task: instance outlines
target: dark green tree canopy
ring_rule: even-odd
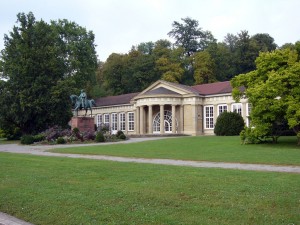
[[[17,24],[9,34],[4,37],[5,48],[1,52],[1,69],[3,77],[8,80],[5,82],[1,82],[0,117],[0,127],[3,129],[8,129],[12,130],[16,128],[20,129],[24,133],[33,133],[38,132],[50,126],[55,125],[66,126],[71,116],[71,108],[69,99],[69,95],[85,87],[87,83],[95,80],[95,72],[97,64],[94,46],[94,37],[92,33],[74,23],[64,20],[56,22],[53,21],[49,24],[43,21],[37,21],[31,12],[27,14],[21,13],[17,15]]]
[[[213,36],[210,31],[204,31],[200,28],[198,27],[199,25],[197,20],[194,20],[188,17],[180,19],[184,22],[183,24],[176,21],[175,20],[172,24],[173,28],[168,34],[169,36],[175,39],[175,45],[184,48],[187,55],[190,56],[194,53],[198,51],[204,50],[210,43],[216,42],[216,40]]]

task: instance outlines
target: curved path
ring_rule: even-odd
[[[82,158],[96,160],[105,160],[122,162],[145,163],[167,165],[181,166],[196,167],[213,168],[234,169],[244,170],[265,171],[279,172],[296,173],[300,173],[300,166],[277,166],[273,165],[253,164],[230,163],[218,162],[194,161],[179,160],[165,159],[153,159],[137,158],[119,157],[100,155],[67,154],[47,152],[48,150],[56,148],[60,148],[75,147],[82,146],[82,144],[63,145],[33,146],[26,146],[15,144],[9,144],[7,145],[0,145],[0,152],[16,153],[21,154],[27,154],[43,156],[63,157],[76,158]],[[0,225],[33,225],[26,222],[18,219],[7,214],[0,212]],[[153,140],[161,139],[167,137],[157,137],[153,138],[132,138],[125,142],[121,142],[123,144]],[[113,143],[89,144],[90,146],[95,145],[120,144],[120,142]]]
[[[300,173],[300,166],[288,166],[257,164],[228,163],[224,162],[218,162],[196,161],[181,160],[165,159],[153,159],[137,158],[123,157],[100,155],[93,155],[73,154],[57,153],[47,152],[47,150],[58,148],[62,148],[83,146],[82,144],[62,145],[29,146],[25,146],[14,144],[10,144],[8,145],[0,145],[0,152],[6,152],[24,154],[29,154],[43,156],[61,157],[76,158],[81,158],[97,160],[105,160],[121,162],[143,163],[154,164],[169,165],[180,166],[195,167],[212,168],[235,169],[243,170],[266,171],[279,172],[296,173]],[[149,140],[156,140],[161,139],[166,137],[156,137],[152,138],[132,138],[125,142],[121,142],[123,144],[146,141]],[[102,143],[88,144],[85,146],[115,144],[120,144],[120,142],[115,142],[113,143]]]

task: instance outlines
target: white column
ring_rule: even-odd
[[[175,134],[176,132],[176,105],[172,105],[172,133]]]
[[[149,126],[148,133],[151,134],[153,133],[152,122],[152,105],[149,105],[148,108],[148,123],[149,125],[148,128]]]
[[[165,132],[164,117],[164,105],[160,105],[160,134],[164,134]]]
[[[128,134],[128,119],[127,116],[128,118],[128,113],[126,112],[124,112],[125,116],[125,134]]]

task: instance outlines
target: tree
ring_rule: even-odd
[[[78,85],[86,85],[83,81],[85,76],[88,78],[93,76],[95,67],[93,61],[95,58],[95,52],[89,47],[93,48],[93,44],[86,48],[87,39],[79,37],[75,41],[76,31],[71,28],[64,30],[65,35],[62,35],[60,28],[56,23],[48,24],[43,21],[36,21],[33,13],[25,14],[20,12],[17,16],[19,26],[14,26],[13,31],[9,35],[5,35],[4,39],[5,49],[1,51],[1,70],[7,81],[1,82],[0,89],[0,108],[1,112],[0,119],[0,125],[1,129],[9,131],[20,130],[23,134],[36,133],[54,125],[66,126],[72,116],[69,95],[79,89]],[[83,30],[77,25],[73,24],[76,28]],[[72,40],[67,38],[73,36]]]
[[[214,42],[216,41],[212,34],[208,31],[204,31],[200,28],[198,27],[199,25],[197,20],[194,20],[188,17],[180,19],[185,23],[182,24],[176,21],[175,20],[172,24],[173,28],[168,34],[169,36],[175,39],[175,45],[179,47],[183,47],[185,50],[187,56],[191,56],[194,53],[198,51],[204,50],[209,44]]]
[[[201,52],[197,52],[194,56],[194,74],[195,84],[211,83],[212,82],[216,81],[215,72],[215,64],[208,51],[203,51]]]
[[[251,118],[251,122],[254,127],[253,132],[255,132],[257,137],[266,137],[271,136],[274,142],[276,142],[281,133],[274,133],[274,131],[278,131],[278,126],[282,126],[286,121],[289,126],[298,136],[298,144],[300,144],[300,108],[299,104],[300,100],[300,67],[299,56],[296,50],[284,49],[282,50],[276,50],[272,52],[262,52],[256,60],[256,65],[257,69],[248,73],[239,75],[232,80],[233,91],[233,95],[236,100],[238,100],[243,97],[246,97],[252,105]],[[245,92],[241,92],[239,87],[245,86]]]

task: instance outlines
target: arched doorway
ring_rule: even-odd
[[[173,127],[172,120],[172,112],[169,110],[165,110],[164,113],[164,124],[165,132],[163,133],[172,133],[172,125]],[[160,116],[160,112],[159,112],[154,116],[153,123],[153,133],[160,133],[160,123],[161,121]],[[175,125],[177,129],[177,119],[175,119],[176,123]]]

